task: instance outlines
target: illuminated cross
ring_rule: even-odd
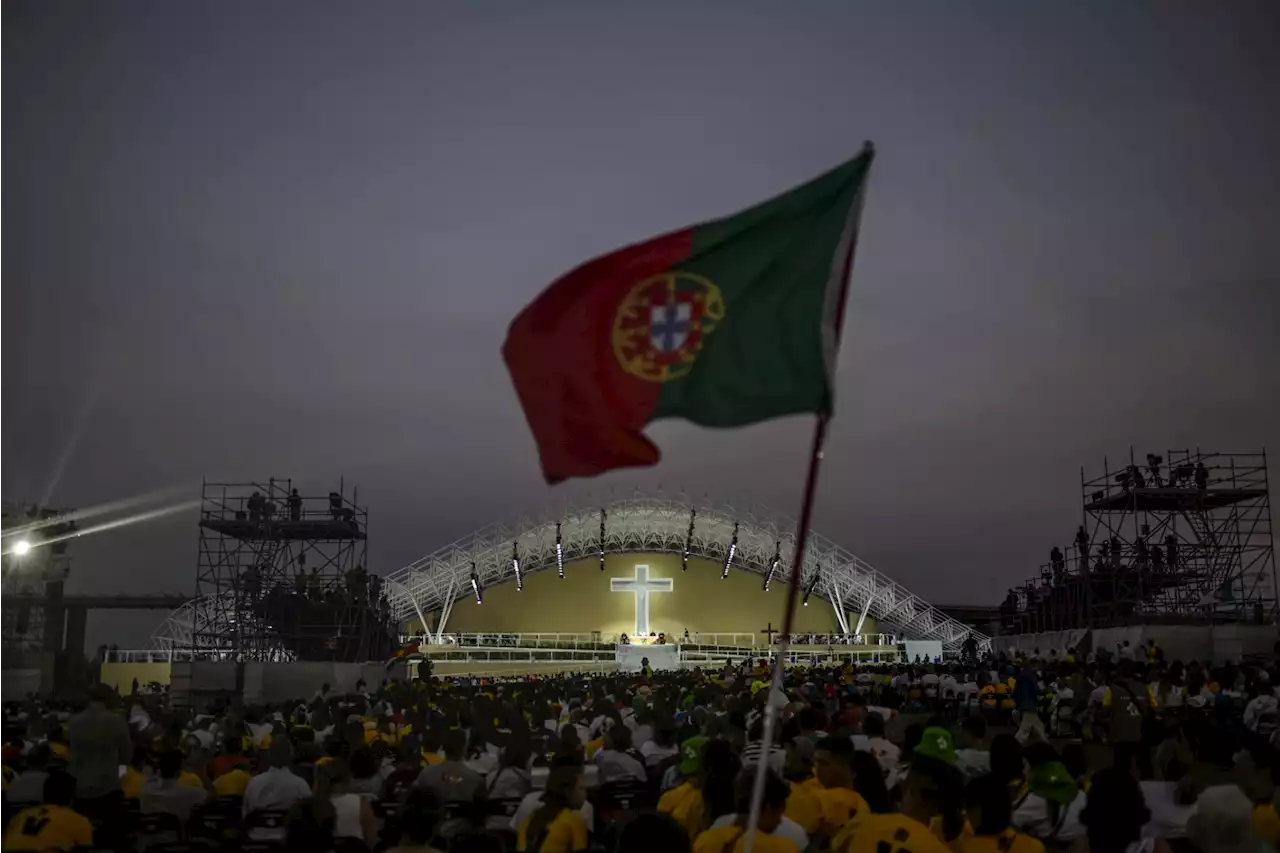
[[[649,592],[673,592],[673,578],[649,578],[649,565],[636,565],[634,578],[615,578],[610,580],[610,592],[629,592],[634,594],[635,620],[635,636],[647,636],[649,632]]]

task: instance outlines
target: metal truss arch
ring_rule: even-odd
[[[597,507],[571,507],[557,517],[523,518],[511,523],[493,524],[419,559],[388,576],[387,594],[394,617],[402,622],[421,613],[439,613],[457,599],[473,594],[469,580],[473,567],[483,588],[515,580],[511,551],[515,543],[523,575],[557,569],[556,536],[559,529],[564,564],[598,557],[602,545],[605,553],[662,553],[688,556],[723,562],[736,531],[737,541],[732,568],[766,577],[778,548],[783,556],[772,582],[786,584],[791,570],[787,562],[795,547],[795,523],[724,506],[703,506],[681,501],[632,498]],[[970,634],[985,649],[991,640],[943,613],[829,539],[810,531],[801,583],[804,590],[817,578],[812,594],[832,603],[839,612],[861,612],[908,639],[941,641],[945,650],[955,652]],[[602,512],[605,535],[601,543]]]

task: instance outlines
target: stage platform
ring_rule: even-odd
[[[1111,491],[1100,498],[1086,501],[1086,510],[1093,512],[1125,512],[1170,513],[1214,510],[1240,503],[1266,497],[1266,489],[1234,488],[1209,488],[1204,490],[1193,488],[1135,488],[1137,489]]]
[[[275,519],[264,521],[222,517],[201,519],[200,526],[222,535],[248,541],[271,540],[300,541],[360,541],[366,539],[366,535],[356,522],[350,520],[327,518],[304,518],[299,520]]]

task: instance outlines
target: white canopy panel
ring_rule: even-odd
[[[779,547],[782,559],[773,576],[776,583],[787,583],[795,541],[795,524],[777,519],[765,519],[726,507],[699,506],[681,501],[637,499],[614,502],[604,507],[580,507],[566,510],[561,517],[490,525],[389,575],[386,591],[395,617],[401,621],[445,608],[456,599],[473,594],[470,583],[473,565],[483,587],[514,580],[513,542],[517,549],[523,575],[557,568],[557,524],[560,536],[561,558],[565,564],[607,553],[664,553],[696,557],[723,562],[738,525],[733,568],[765,576]],[[875,618],[884,630],[892,630],[907,640],[939,640],[948,651],[956,651],[971,634],[983,649],[991,640],[943,613],[830,540],[810,531],[801,579],[803,590],[818,576],[812,592],[846,612],[858,612]],[[601,542],[602,512],[605,536]]]

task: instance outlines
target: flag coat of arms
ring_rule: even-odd
[[[874,153],[869,144],[858,156],[807,183],[735,215],[676,231],[592,259],[554,282],[512,321],[502,353],[538,447],[544,476],[551,483],[621,467],[654,465],[660,450],[642,434],[647,423],[663,418],[681,418],[708,427],[735,427],[794,413],[830,414],[838,337],[866,182]]]

